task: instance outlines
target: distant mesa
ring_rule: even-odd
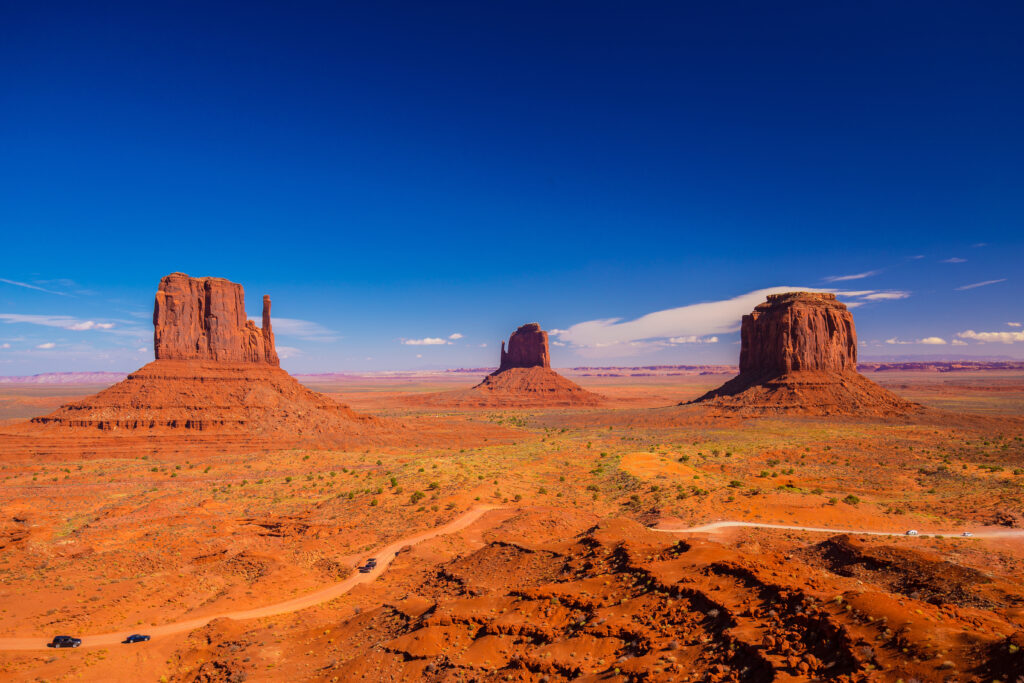
[[[603,402],[603,397],[584,389],[551,369],[548,336],[538,323],[529,323],[519,327],[509,338],[507,346],[502,342],[499,368],[485,377],[481,383],[470,389],[435,393],[410,397],[408,401],[416,404],[440,407],[579,407],[596,406]]]
[[[154,344],[156,359],[120,382],[93,396],[66,405],[50,415],[32,419],[36,425],[115,432],[155,431],[165,433],[228,432],[241,434],[316,437],[364,432],[376,421],[356,415],[351,409],[318,392],[310,390],[280,368],[271,325],[269,296],[263,299],[262,329],[246,318],[243,286],[221,278],[194,278],[174,272],[160,280],[154,307]]]
[[[740,372],[738,376],[692,402],[712,406],[727,412],[752,414],[799,413],[818,415],[896,415],[919,411],[922,407],[899,397],[857,373],[857,340],[852,314],[832,293],[790,292],[768,296],[766,302],[758,305],[751,314],[743,316],[741,330]]]

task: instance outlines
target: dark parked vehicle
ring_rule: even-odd
[[[60,636],[55,636],[47,646],[53,648],[76,648],[80,646],[82,642],[80,638],[71,637],[71,636],[62,635]]]
[[[359,573],[368,573],[372,571],[376,566],[377,562],[375,558],[369,558],[364,566],[358,567]]]
[[[134,634],[129,636],[123,641],[123,644],[129,644],[148,641],[150,640],[150,635]]]
[[[372,567],[376,567],[377,562],[375,558],[369,558],[366,563],[366,566]]]

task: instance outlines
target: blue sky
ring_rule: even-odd
[[[157,281],[171,271],[226,277],[245,285],[251,314],[258,314],[260,295],[270,293],[285,367],[296,372],[494,365],[500,340],[522,322],[537,321],[553,332],[555,365],[736,362],[738,316],[768,289],[787,287],[851,291],[863,356],[1024,357],[1021,270],[1024,216],[1023,6],[1018,3],[693,3],[368,3],[362,8],[327,2],[257,3],[7,3],[0,11],[0,227],[0,374],[135,368],[152,358],[150,315]]]

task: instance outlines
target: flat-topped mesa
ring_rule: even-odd
[[[856,372],[857,350],[856,334],[852,315],[845,305],[837,300],[834,294],[803,292],[789,292],[784,294],[769,295],[766,302],[756,306],[753,312],[742,317],[740,367],[740,375],[772,377],[803,370],[841,373]]]
[[[691,402],[706,405],[725,414],[759,416],[783,413],[813,415],[894,416],[920,412],[921,406],[907,401],[860,375],[856,370],[857,344],[852,313],[831,293],[789,292],[767,296],[767,300],[742,318],[740,372],[736,377]]]
[[[155,299],[153,320],[155,357],[159,360],[208,360],[229,363],[263,363],[279,366],[270,319],[270,296],[263,296],[262,330],[249,320],[245,312],[244,291],[242,286],[222,278],[211,277],[193,278],[183,273],[173,273],[161,279]]]
[[[528,323],[519,327],[509,338],[507,352],[504,340],[501,347],[500,363],[497,373],[512,368],[524,368],[537,367],[550,368],[550,357],[547,332],[541,329],[539,323]]]

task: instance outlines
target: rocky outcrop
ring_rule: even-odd
[[[161,279],[155,299],[153,320],[155,357],[159,360],[205,360],[232,363],[265,363],[279,366],[270,319],[270,296],[263,296],[262,328],[257,328],[245,313],[244,291],[241,285],[222,278],[209,277],[193,278],[183,273],[173,273]]]
[[[778,413],[798,413],[818,415],[896,415],[919,411],[921,406],[904,400],[857,373],[857,342],[853,318],[848,309],[831,294],[803,292],[791,292],[767,296],[767,301],[742,318],[741,335],[740,375],[691,402],[709,405],[725,412],[755,415]]]
[[[757,306],[752,313],[742,317],[740,368],[741,374],[776,376],[795,371],[810,370],[841,373],[856,370],[857,344],[852,313],[832,294],[797,292],[767,296],[766,302]]]
[[[498,373],[511,368],[524,368],[537,367],[550,368],[550,356],[547,332],[541,329],[539,323],[528,323],[519,327],[509,338],[507,352],[504,340],[502,343]]]
[[[378,420],[361,416],[325,395],[308,389],[279,367],[270,318],[270,298],[263,298],[263,327],[258,328],[246,318],[242,286],[221,278],[194,278],[175,272],[159,281],[154,313],[155,360],[104,391],[65,405],[50,415],[33,418],[32,423],[54,429],[86,429],[101,433],[209,433],[320,440],[332,443],[351,438],[372,440],[381,428]]]
[[[487,376],[477,385],[469,389],[415,395],[407,397],[403,402],[420,406],[459,408],[543,407],[579,407],[596,406],[603,402],[603,397],[588,391],[551,369],[548,336],[538,323],[530,323],[521,326],[510,336],[507,347],[502,343],[499,369]]]

